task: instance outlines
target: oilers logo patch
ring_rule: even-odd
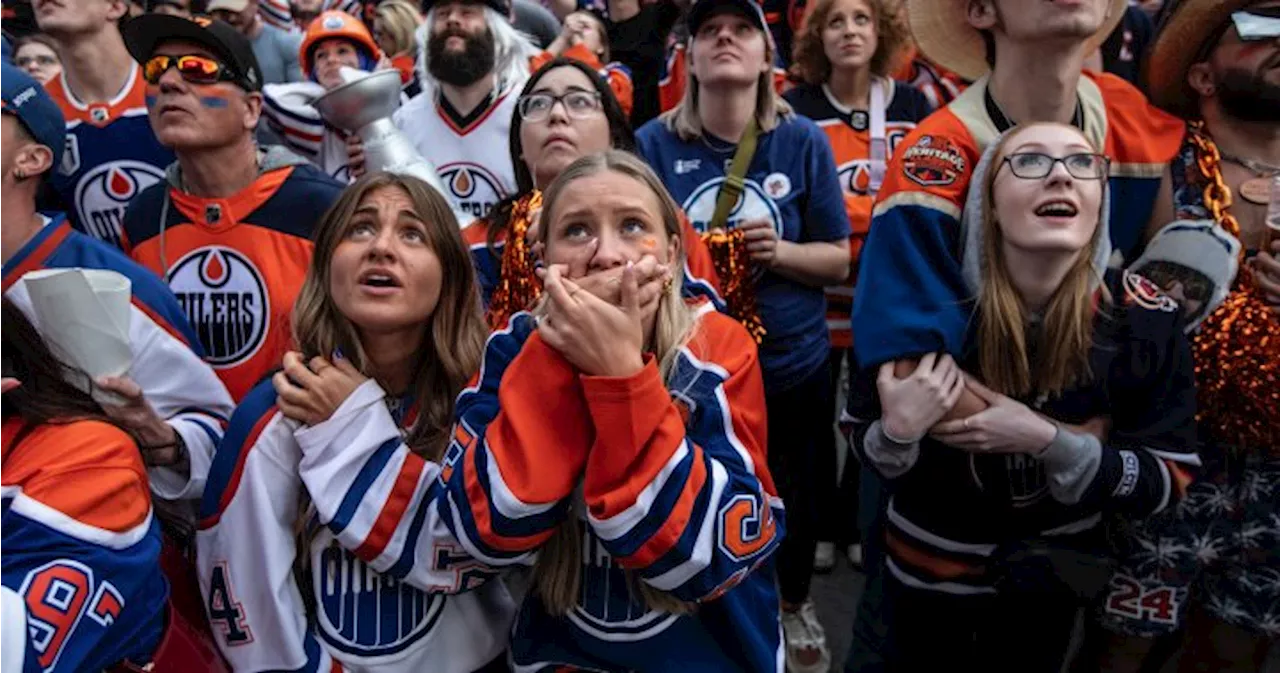
[[[1125,295],[1124,302],[1125,306],[1136,305],[1146,309],[1167,312],[1176,312],[1179,307],[1177,301],[1160,290],[1152,281],[1137,273],[1126,271],[1123,277]]]
[[[163,180],[164,176],[162,169],[147,163],[131,160],[120,160],[102,164],[85,173],[77,183],[74,194],[76,213],[82,229],[90,235],[119,247],[121,243],[124,214],[130,201],[144,189]],[[75,136],[67,136],[70,141]]]
[[[969,458],[971,477],[979,489],[998,498],[1007,498],[1014,508],[1023,508],[1033,505],[1049,496],[1049,481],[1042,462],[1034,457],[1024,454],[992,455],[983,455],[971,454]]]
[[[270,320],[270,299],[262,274],[251,261],[236,250],[220,246],[209,246],[192,251],[178,261],[169,272],[169,284],[206,350],[209,362],[216,367],[228,367],[240,364],[255,354],[264,342]]]
[[[957,182],[967,169],[967,162],[959,147],[953,141],[941,136],[926,135],[919,138],[915,144],[905,150],[902,156],[903,171],[906,177],[922,186],[946,186]]]
[[[493,173],[481,165],[469,162],[455,162],[438,167],[438,172],[449,193],[449,198],[464,212],[476,218],[484,217],[506,194],[501,182]]]
[[[442,614],[446,598],[440,594],[429,594],[391,577],[378,574],[351,552],[334,543],[326,545],[318,538],[313,545],[313,557],[320,561],[313,566],[313,584],[317,599],[317,631],[328,644],[338,651],[360,657],[370,657],[392,655],[403,651],[430,633]],[[324,544],[317,555],[315,547]]]
[[[781,195],[775,199],[761,184],[749,179],[744,182],[743,190],[727,217],[726,226],[731,229],[748,220],[767,219],[772,223],[780,238],[784,238],[780,210],[777,202],[783,201],[789,196],[794,196],[788,179],[786,184],[776,180],[771,186]],[[700,233],[704,233],[713,217],[720,186],[724,181],[724,177],[717,177],[702,184],[693,191],[682,205],[693,227]],[[784,185],[786,194],[782,194]]]
[[[679,615],[650,609],[632,589],[634,582],[614,561],[597,535],[584,523],[583,543],[584,547],[583,570],[579,602],[568,614],[569,621],[590,635],[606,642],[635,642],[649,639],[667,629],[679,619]]]

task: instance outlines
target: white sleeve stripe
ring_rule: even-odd
[[[479,446],[484,452],[486,460],[486,471],[489,482],[491,503],[498,514],[505,518],[513,520],[545,513],[555,506],[557,502],[551,502],[543,504],[528,504],[520,500],[514,495],[506,484],[502,477],[494,455],[488,446],[488,442],[484,441]],[[464,460],[472,459],[464,455]]]
[[[452,492],[445,495],[448,499],[452,512],[453,528],[457,533],[456,538],[458,542],[471,557],[487,565],[498,567],[520,564],[527,565],[533,565],[536,555],[536,550],[527,551],[512,557],[495,557],[484,553],[470,536],[468,529],[462,522],[458,505],[454,500]],[[469,506],[468,502],[463,506]]]
[[[638,524],[649,512],[654,502],[670,479],[672,474],[691,452],[689,442],[686,438],[680,445],[656,476],[637,496],[633,504],[612,517],[599,519],[588,514],[588,519],[596,533],[604,540],[611,541],[623,536]]]
[[[893,194],[882,200],[877,201],[873,210],[873,218],[878,217],[896,207],[903,206],[916,206],[929,208],[940,212],[954,219],[960,219],[961,211],[958,205],[942,197],[927,192],[915,191],[901,191]]]
[[[123,532],[114,532],[81,522],[39,501],[24,494],[20,486],[5,486],[0,491],[0,497],[13,498],[10,511],[49,527],[59,532],[83,541],[116,550],[129,548],[142,540],[148,534],[154,514],[150,510],[145,519],[135,527]]]
[[[737,436],[730,405],[724,390],[724,386],[723,383],[716,385],[715,392],[716,399],[721,411],[721,421],[725,431],[725,439],[737,454],[746,473],[756,476],[756,468],[752,457]],[[699,359],[686,347],[681,347],[680,352],[695,368],[712,373],[723,381],[727,381],[731,376],[724,368],[712,362],[707,362]],[[717,459],[724,459],[728,456],[716,456]]]
[[[0,671],[6,673],[24,670],[28,629],[26,605],[25,600],[9,587],[0,587],[0,623],[7,625],[0,633],[0,640],[3,644],[0,648]]]
[[[1149,453],[1160,459],[1186,465],[1190,465],[1200,467],[1202,464],[1200,457],[1195,453],[1186,453],[1170,452],[1153,449],[1149,447],[1142,447]]]
[[[728,482],[728,473],[725,467],[717,460],[712,459],[711,464],[712,490],[707,513],[703,518],[699,532],[689,559],[664,573],[646,580],[651,585],[661,590],[672,591],[686,583],[697,574],[709,566],[716,547],[716,512],[720,506],[721,499]]]

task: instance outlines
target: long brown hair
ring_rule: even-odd
[[[453,399],[479,367],[487,330],[483,320],[471,257],[447,202],[439,193],[417,178],[381,172],[367,175],[348,187],[328,210],[316,228],[314,256],[292,312],[293,338],[306,358],[318,355],[329,358],[339,348],[357,369],[369,375],[368,358],[355,327],[335,306],[330,291],[331,263],[334,250],[345,235],[356,210],[370,193],[387,186],[403,190],[426,226],[428,245],[440,261],[443,285],[436,308],[423,326],[424,337],[411,387],[420,413],[406,440],[410,450],[434,461],[444,452],[453,418]]]
[[[330,291],[332,254],[349,229],[354,214],[369,194],[383,187],[397,187],[407,195],[425,226],[428,245],[440,261],[442,285],[437,305],[422,327],[423,339],[413,370],[412,392],[419,413],[405,440],[408,449],[429,460],[438,460],[446,447],[453,418],[455,398],[479,367],[488,330],[484,322],[470,254],[446,198],[417,178],[382,172],[368,174],[346,188],[317,225],[312,262],[295,303],[291,321],[294,341],[307,359],[316,356],[330,357],[338,349],[359,371],[370,375],[369,360],[355,325],[335,306]],[[295,528],[296,544],[295,577],[309,617],[314,614],[309,550],[313,533],[310,524],[315,511],[306,489],[302,489]]]
[[[994,180],[1003,162],[1009,143],[1018,133],[1005,134],[997,147],[983,185],[984,197],[982,203],[983,249],[982,286],[977,298],[979,367],[982,380],[992,389],[1012,397],[1023,397],[1033,394],[1056,396],[1068,389],[1091,379],[1090,355],[1093,345],[1094,322],[1098,309],[1110,304],[1110,296],[1093,266],[1093,254],[1105,229],[1101,224],[1106,213],[1099,212],[1099,223],[1089,247],[1081,251],[1062,283],[1050,298],[1039,325],[1029,325],[1031,315],[1013,284],[1006,264],[1003,232],[992,208]],[[1028,329],[1035,330],[1040,345],[1032,362],[1028,352]],[[1092,147],[1087,137],[1079,135]]]
[[[572,182],[606,172],[615,172],[634,179],[646,187],[656,196],[664,229],[670,239],[679,242],[683,231],[678,207],[659,179],[644,161],[626,151],[610,150],[605,152],[583,156],[568,166],[544,192],[544,206],[540,214],[539,236],[544,245],[548,244],[555,203]],[[577,514],[572,511],[540,550],[533,574],[534,587],[551,615],[565,615],[578,601],[582,572],[583,532]],[[681,296],[684,250],[678,249],[676,258],[667,263],[676,272],[675,277],[659,306],[652,337],[647,348],[656,355],[663,378],[668,378],[677,352],[690,338],[695,320],[694,313]],[[670,612],[688,612],[692,607],[669,594],[649,586],[628,573],[632,593],[650,608]],[[540,303],[533,313],[541,314],[544,306]]]
[[[837,0],[818,0],[805,14],[800,31],[796,35],[793,50],[794,56],[790,74],[809,84],[818,85],[825,83],[831,76],[832,67],[824,48],[822,33]],[[871,74],[880,77],[887,77],[905,53],[909,40],[909,29],[897,14],[901,0],[865,0],[874,17],[877,46],[869,64]]]

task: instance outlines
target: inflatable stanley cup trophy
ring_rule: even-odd
[[[369,72],[343,66],[340,71],[345,83],[327,92],[314,101],[314,106],[328,123],[348,133],[358,133],[363,142],[366,172],[383,171],[416,177],[427,183],[444,197],[449,204],[460,227],[469,223],[474,217],[459,210],[450,197],[434,166],[420,154],[392,122],[391,117],[400,104],[401,84],[399,72],[393,69]]]

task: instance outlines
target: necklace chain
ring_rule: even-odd
[[[1220,157],[1222,161],[1226,161],[1243,167],[1261,177],[1269,177],[1280,174],[1280,166],[1275,165],[1260,161],[1241,157],[1225,153],[1220,153]]]

